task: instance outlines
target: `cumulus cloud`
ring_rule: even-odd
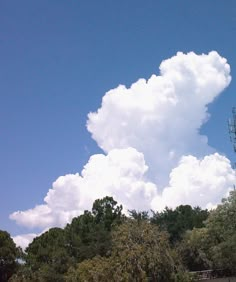
[[[219,56],[217,52],[211,52],[207,55],[197,55],[193,52],[185,54],[179,52],[176,56],[162,62],[160,66],[160,76],[152,75],[148,80],[140,79],[128,88],[122,85],[107,92],[103,98],[101,107],[94,113],[90,113],[88,117],[87,127],[93,138],[106,153],[115,148],[120,148],[133,147],[144,154],[146,162],[150,168],[149,175],[161,185],[167,184],[169,173],[171,169],[175,167],[182,155],[190,154],[201,156],[214,152],[207,142],[207,137],[199,134],[199,130],[203,123],[207,121],[209,115],[207,112],[207,105],[213,101],[230,82],[230,68],[225,59]]]
[[[161,210],[166,206],[173,207],[182,204],[198,205],[204,208],[216,205],[228,192],[234,181],[234,172],[227,158],[216,153],[214,149],[209,146],[207,137],[200,134],[200,128],[209,118],[207,106],[229,85],[231,79],[229,66],[226,60],[216,52],[198,55],[192,52],[187,54],[179,53],[175,56],[162,62],[160,66],[160,75],[152,75],[148,80],[140,79],[128,88],[122,85],[107,92],[103,97],[101,106],[97,111],[88,115],[87,128],[93,138],[105,153],[91,156],[81,173],[60,176],[54,183],[44,199],[44,203],[29,210],[15,212],[9,216],[19,224],[31,227],[49,228],[53,226],[63,226],[86,209],[90,209],[94,200],[108,195],[113,197],[127,209],[148,210],[148,209]]]
[[[10,215],[11,219],[15,220],[18,224],[33,228],[35,227],[48,228],[52,226],[58,226],[63,227],[66,223],[70,222],[72,218],[79,215],[85,210],[91,209],[92,203],[96,199],[110,195],[123,204],[125,209],[137,208],[138,209],[149,209],[152,198],[156,196],[157,190],[156,185],[146,180],[145,175],[148,168],[145,163],[143,154],[131,147],[126,149],[114,149],[106,155],[101,154],[93,155],[85,166],[81,174],[71,174],[59,177],[54,183],[44,199],[45,204],[34,207],[36,208],[23,211],[17,211]]]
[[[158,189],[157,185],[147,180],[146,175],[148,168],[145,163],[143,154],[138,152],[132,148],[126,149],[114,149],[106,155],[101,154],[92,156],[84,168],[81,174],[72,174],[59,177],[54,183],[44,199],[45,204],[36,207],[25,211],[19,211],[14,213],[9,216],[19,224],[29,227],[39,227],[48,229],[53,226],[57,226],[64,227],[73,217],[77,216],[87,209],[91,209],[92,204],[95,199],[103,197],[107,195],[113,196],[118,202],[123,204],[125,210],[131,209],[142,210],[162,210],[167,206],[173,208],[181,204],[189,204],[193,206],[201,206],[204,208],[210,208],[219,203],[222,197],[227,195],[235,180],[234,172],[227,158],[216,153],[211,155],[206,156],[202,159],[198,159],[193,156],[183,156],[179,162],[178,166],[171,171],[169,185],[162,190]],[[23,245],[35,236],[28,234],[14,237],[16,243]]]
[[[166,206],[175,208],[177,206],[183,204],[189,204],[193,206],[200,206],[204,208],[212,208],[221,201],[221,197],[226,197],[232,188],[235,181],[235,175],[228,159],[224,156],[223,156],[217,153],[206,156],[202,159],[198,159],[193,156],[183,156],[180,161],[177,167],[173,169],[170,175],[169,187],[164,188],[163,192],[152,200],[151,205],[152,209],[157,210],[163,210]]]

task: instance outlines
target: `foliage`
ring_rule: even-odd
[[[145,221],[137,221],[129,220],[118,228],[113,234],[113,246],[114,244],[113,256],[117,257],[120,264],[120,268],[116,270],[121,273],[119,274],[125,273],[130,280],[132,279],[137,280],[146,278],[152,279],[152,281],[158,280],[159,281],[167,281],[174,270],[174,262],[171,256],[170,248],[168,242],[168,237],[166,233],[160,231],[157,226],[154,226]]]
[[[232,272],[236,272],[235,264],[236,266],[236,191],[232,191],[227,199],[223,199],[222,204],[212,211],[206,221],[205,228],[195,229],[187,234],[186,235],[184,240],[178,249],[179,255],[182,259],[185,265],[191,270],[201,270],[205,268],[222,269],[227,269]]]
[[[64,281],[63,275],[68,269],[72,261],[68,254],[66,247],[66,243],[64,230],[59,228],[53,228],[38,237],[36,237],[26,250],[27,255],[26,258],[26,267],[31,269],[35,276],[39,276],[42,281]]]
[[[160,230],[165,230],[169,233],[170,237],[170,242],[175,243],[181,240],[184,234],[187,230],[191,230],[195,227],[196,228],[200,228],[204,226],[204,221],[208,218],[209,212],[198,207],[193,208],[188,205],[181,205],[173,210],[166,207],[164,211],[160,212],[153,212],[153,217],[151,218],[151,222],[158,225],[162,229]]]
[[[232,191],[227,199],[222,199],[222,204],[218,206],[216,210],[212,211],[206,223],[207,232],[210,239],[208,244],[209,248],[208,252],[209,256],[212,260],[215,268],[227,268],[232,271],[236,272],[236,214],[236,191]]]
[[[0,281],[5,282],[3,281],[8,281],[8,280],[16,271],[18,266],[17,259],[19,256],[19,250],[16,246],[9,234],[8,232],[0,230]]]
[[[190,271],[200,271],[206,269],[208,269],[212,267],[212,263],[209,259],[207,255],[207,247],[208,249],[207,240],[208,236],[207,234],[207,230],[206,228],[202,228],[196,229],[196,228],[191,231],[187,231],[182,241],[176,246],[176,250],[178,254],[178,256],[181,260],[184,266]]]
[[[111,248],[110,243],[110,232],[104,228],[104,226],[95,222],[95,219],[91,212],[86,211],[83,215],[73,219],[72,223],[68,225],[65,230],[67,238],[68,243],[67,248],[70,255],[75,258],[76,261],[83,261],[84,259],[88,259],[93,257],[96,255],[100,255],[105,256],[110,249]]]
[[[118,227],[112,234],[112,241],[113,247],[111,256],[107,258],[96,257],[90,260],[85,261],[79,264],[76,269],[71,270],[68,274],[68,281],[174,281],[175,269],[174,261],[171,255],[171,251],[169,246],[167,234],[159,230],[157,226],[152,225],[145,221],[128,220]]]
[[[111,197],[106,196],[106,197],[102,199],[98,199],[93,203],[92,212],[95,217],[95,222],[99,224],[102,224],[106,230],[110,231],[112,227],[112,225],[121,223],[123,218],[122,211],[123,208],[122,205],[118,206],[116,201]]]
[[[66,281],[68,282],[81,281],[96,281],[101,282],[99,281],[107,282],[114,281],[111,279],[113,279],[111,270],[112,266],[111,260],[112,259],[99,256],[97,256],[92,259],[86,260],[85,260],[79,264],[78,264],[77,268],[70,268],[66,277]]]
[[[14,243],[7,232],[0,231],[0,281],[22,282],[69,281],[161,281],[189,282],[194,280],[187,271],[196,271],[208,268],[226,268],[235,273],[236,257],[236,192],[232,191],[228,198],[223,200],[222,204],[218,206],[216,210],[210,212],[189,206],[180,206],[173,210],[167,208],[162,212],[157,212],[150,218],[148,212],[138,212],[134,210],[129,211],[131,217],[127,218],[122,214],[122,209],[113,198],[107,197],[95,201],[91,211],[86,211],[81,215],[75,218],[64,229],[53,228],[33,240],[26,250],[25,257],[25,264],[18,265],[16,261],[20,254]]]
[[[40,282],[39,278],[37,274],[38,273],[33,272],[30,268],[23,264],[21,264],[18,269],[17,273],[13,274],[9,280],[9,282],[29,282],[33,281],[36,282]]]
[[[129,216],[133,219],[138,220],[136,221],[140,221],[144,220],[149,221],[149,215],[148,211],[144,211],[138,212],[135,210],[129,210],[128,213],[129,211]]]
[[[83,215],[73,219],[71,224],[68,224],[65,230],[67,238],[69,252],[76,260],[80,262],[86,259],[89,259],[97,255],[104,256],[108,256],[111,249],[111,236],[110,232],[113,227],[122,222],[123,218],[122,211],[122,206],[118,206],[116,201],[114,201],[112,197],[107,197],[95,201],[92,208],[92,212],[85,211]]]

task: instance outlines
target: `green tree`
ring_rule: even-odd
[[[79,264],[78,264],[76,268],[70,268],[66,276],[66,281],[69,282],[83,281],[110,282],[114,281],[112,270],[113,265],[111,259],[105,257],[97,256],[92,259],[85,260]]]
[[[71,224],[68,224],[65,229],[66,234],[67,238],[67,248],[70,255],[78,262],[91,258],[97,255],[105,256],[111,247],[110,240],[110,231],[106,230],[102,224],[95,222],[95,218],[91,212],[85,211],[83,215],[73,219]]]
[[[223,199],[222,202],[215,210],[211,211],[209,216],[205,223],[205,228],[196,228],[186,234],[182,243],[178,249],[180,256],[187,267],[191,270],[202,270],[209,267],[215,269],[221,268],[230,270],[232,272],[236,273],[236,201],[236,191],[232,191],[227,199]]]
[[[18,266],[17,259],[19,256],[19,250],[16,246],[9,233],[5,231],[0,230],[0,281],[5,282],[3,281],[8,281],[11,276],[16,272]]]
[[[204,226],[204,222],[207,218],[210,213],[206,210],[202,210],[198,207],[193,208],[189,205],[181,205],[174,209],[170,209],[166,207],[164,211],[160,212],[153,212],[153,217],[151,218],[151,222],[158,225],[162,230],[166,230],[170,235],[170,242],[175,243],[181,240],[184,234],[187,230],[191,230],[195,227],[200,228]]]
[[[206,223],[207,232],[208,236],[208,243],[209,249],[208,251],[210,259],[213,261],[215,268],[227,268],[232,271],[236,273],[236,191],[232,191],[228,198],[222,200],[222,204],[218,205],[218,207],[213,211],[211,213]]]
[[[178,244],[177,243],[176,248],[179,259],[181,259],[183,265],[190,271],[199,271],[207,269],[209,269],[212,267],[212,263],[207,254],[209,239],[210,239],[207,233],[207,229],[205,228],[195,228],[191,231],[187,231],[184,236],[182,241]]]
[[[93,203],[92,212],[92,213],[95,217],[95,222],[99,224],[103,224],[105,229],[109,231],[111,230],[113,224],[121,223],[123,218],[122,211],[123,208],[122,205],[117,205],[117,202],[111,197],[106,196],[102,199],[98,199]]]
[[[51,228],[50,230],[44,233],[40,236],[35,238],[31,244],[26,248],[26,263],[25,268],[29,270],[28,273],[31,276],[33,272],[35,282],[36,281],[64,281],[63,276],[67,271],[72,262],[71,258],[70,258],[66,248],[67,244],[65,236],[64,230],[59,228]],[[27,271],[24,272],[27,273]]]
[[[129,216],[133,219],[137,220],[138,221],[143,221],[141,220],[149,221],[149,216],[148,211],[143,211],[129,210],[128,213],[129,211]]]
[[[119,263],[115,272],[116,276],[124,275],[128,280],[126,281],[145,281],[148,279],[152,281],[171,281],[171,276],[174,272],[175,265],[168,242],[168,237],[166,233],[160,231],[158,227],[150,224],[146,221],[140,221],[128,220],[125,224],[121,225],[113,234],[113,255]]]
[[[115,231],[112,232],[112,252],[110,257],[101,257],[97,256],[90,260],[83,261],[82,263],[78,264],[76,268],[70,270],[67,277],[68,281],[161,281],[175,281],[176,267],[168,241],[167,233],[161,232],[157,226],[152,225],[146,221],[129,220],[117,227]]]
[[[95,200],[92,208],[92,212],[88,211],[85,211],[84,214],[72,220],[71,224],[68,224],[65,229],[67,238],[68,245],[68,249],[71,256],[74,257],[77,262],[92,258],[97,255],[104,256],[108,256],[110,252],[111,248],[111,229],[116,225],[121,223],[124,217],[122,214],[122,206],[118,206],[116,201],[111,197],[104,197],[106,198]]]

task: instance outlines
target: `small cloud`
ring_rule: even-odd
[[[37,234],[33,233],[27,233],[29,234],[25,234],[14,236],[12,237],[14,242],[15,242],[16,245],[20,247],[24,250],[25,250],[27,246],[31,243],[36,236],[38,236]]]

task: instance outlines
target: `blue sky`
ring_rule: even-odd
[[[219,0],[180,1],[142,1],[138,0],[122,1],[43,1],[0,1],[0,99],[0,130],[1,134],[0,149],[1,192],[0,203],[1,224],[0,229],[7,230],[13,235],[28,232],[26,226],[20,226],[9,219],[9,215],[18,210],[26,210],[43,203],[43,199],[54,181],[60,176],[81,171],[91,155],[102,151],[86,129],[87,114],[100,108],[102,98],[107,91],[123,83],[128,87],[140,78],[148,78],[154,73],[159,75],[159,66],[162,61],[175,55],[178,51],[187,52],[194,51],[197,55],[214,50],[227,59],[231,67],[232,81],[222,94],[209,106],[210,120],[201,128],[201,132],[208,136],[208,144],[233,161],[234,157],[227,130],[227,120],[231,115],[231,109],[235,104],[236,86],[235,82],[236,18],[236,4],[234,0],[223,1]],[[40,230],[35,226],[34,232]]]

